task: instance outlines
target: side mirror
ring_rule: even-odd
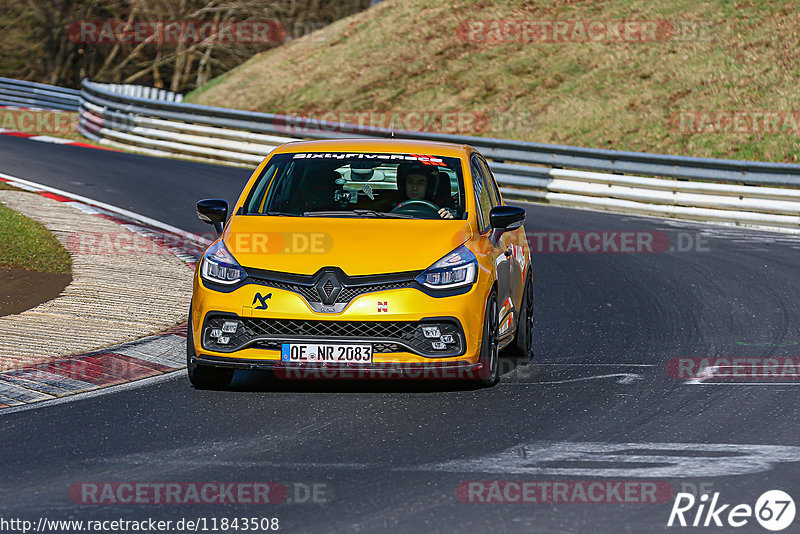
[[[501,205],[493,208],[490,212],[490,223],[492,228],[503,231],[509,231],[520,227],[525,217],[526,213],[523,208],[512,206]]]
[[[226,201],[221,199],[204,199],[197,202],[197,212],[198,218],[202,221],[213,225],[218,235],[222,233],[224,224],[227,218],[228,210],[228,205]]]

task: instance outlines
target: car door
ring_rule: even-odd
[[[522,294],[524,287],[524,278],[526,263],[524,248],[524,243],[526,238],[523,226],[518,229],[503,233],[503,245],[506,252],[506,256],[509,260],[510,292],[513,302],[516,303],[514,316],[514,322],[516,322],[516,311],[521,304]],[[502,204],[497,183],[491,170],[485,159],[479,158],[480,164],[490,186],[490,196],[497,205]]]
[[[493,179],[487,175],[484,165],[478,155],[473,155],[470,165],[478,212],[479,230],[484,239],[484,246],[495,267],[497,278],[500,336],[505,335],[513,325],[514,319],[514,308],[511,296],[511,284],[510,257],[508,253],[508,240],[505,235],[493,230],[490,224],[490,214],[491,208],[499,204],[499,197]]]

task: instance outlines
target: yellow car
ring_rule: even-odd
[[[235,369],[269,369],[279,377],[362,378],[467,378],[489,386],[500,380],[499,353],[520,359],[530,358],[533,322],[533,272],[523,223],[525,210],[504,204],[486,160],[471,146],[406,140],[344,139],[287,143],[275,149],[255,170],[228,218],[228,203],[218,199],[201,200],[197,205],[199,219],[214,225],[220,237],[206,250],[195,275],[187,343],[187,364],[190,381],[198,388],[223,388],[231,382]]]

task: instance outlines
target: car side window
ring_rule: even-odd
[[[483,172],[484,181],[489,190],[492,206],[496,206],[501,205],[500,197],[496,182],[486,160],[482,158],[477,158],[480,164]]]
[[[477,157],[471,159],[471,166],[470,166],[478,209],[478,214],[479,230],[483,233],[490,225],[490,213],[492,205],[489,189],[486,185],[486,180],[482,169]]]

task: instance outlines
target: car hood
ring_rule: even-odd
[[[242,267],[301,274],[315,274],[321,267],[332,266],[338,267],[351,276],[423,270],[472,237],[468,220],[444,220],[258,216],[233,216],[227,225],[222,237],[226,246]]]

